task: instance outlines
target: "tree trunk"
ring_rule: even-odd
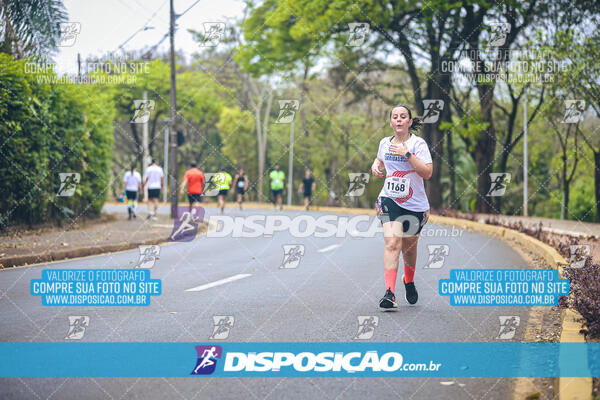
[[[304,99],[305,95],[308,90],[306,85],[306,81],[309,71],[309,67],[306,63],[303,76],[300,87],[301,88],[300,97],[300,114],[303,132],[306,139],[309,135],[307,123],[306,114],[304,104]],[[306,146],[303,153],[304,163],[303,163],[305,168],[309,168],[310,151],[308,146]]]
[[[135,160],[137,164],[141,167],[143,163],[143,151],[141,143],[139,136],[137,132],[137,125],[130,122],[130,126],[135,144],[136,149],[135,150]],[[128,164],[131,164],[134,161],[129,159]],[[129,165],[128,166],[129,169]]]
[[[450,76],[447,74],[437,74],[431,76],[428,81],[427,96],[428,99],[438,99],[444,101],[444,106],[439,117],[437,122],[433,123],[424,124],[424,137],[428,144],[432,158],[433,164],[433,172],[431,178],[427,181],[426,186],[427,197],[432,209],[442,209],[442,196],[441,183],[443,159],[443,147],[444,135],[439,126],[440,122],[445,121],[450,105],[449,92],[450,94]],[[422,102],[418,105],[422,116],[424,112]]]
[[[452,135],[452,131],[450,130],[447,135],[447,148],[449,169],[450,181],[450,208],[456,208],[456,178],[455,167],[456,169],[455,163],[453,146]]]
[[[595,221],[596,223],[600,222],[600,151],[596,152],[595,150],[594,155],[595,170],[594,177],[594,185],[595,191],[596,209]]]
[[[488,213],[497,212],[492,205],[492,203],[486,195],[490,188],[491,181],[489,175],[493,170],[494,157],[496,140],[495,139],[495,131],[493,123],[492,113],[494,85],[478,82],[477,86],[479,97],[482,116],[482,121],[489,123],[488,127],[480,132],[480,136],[475,144],[475,160],[477,168],[478,178],[478,192],[476,200],[476,212],[481,213]]]
[[[260,108],[255,108],[255,119],[257,134],[258,158],[258,186],[257,190],[258,202],[263,202],[263,182],[265,162],[266,145],[263,141],[263,136],[261,127]]]

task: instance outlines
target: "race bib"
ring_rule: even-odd
[[[239,188],[243,188],[245,186],[245,182],[243,181],[238,181],[237,185]]]
[[[410,185],[410,181],[407,177],[402,177],[390,176],[386,178],[384,185],[384,190],[387,196],[391,198],[403,198],[409,196]]]

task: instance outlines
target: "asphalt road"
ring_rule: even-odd
[[[358,341],[358,316],[377,316],[379,321],[370,342],[441,342],[496,341],[500,326],[499,316],[520,315],[521,322],[513,340],[519,340],[527,323],[528,307],[452,307],[448,298],[437,295],[438,279],[449,277],[449,268],[526,268],[524,260],[502,240],[465,231],[452,238],[452,228],[428,224],[420,240],[415,282],[420,294],[417,306],[407,306],[398,277],[399,310],[395,312],[379,312],[378,301],[383,294],[382,254],[384,241],[380,233],[373,238],[336,237],[294,237],[288,232],[277,232],[271,237],[242,238],[198,236],[193,242],[162,245],[160,256],[151,271],[152,278],[162,279],[163,295],[153,298],[149,307],[43,307],[39,297],[30,296],[30,279],[40,278],[42,268],[133,268],[140,256],[137,250],[41,265],[0,271],[0,341],[66,342],[70,315],[89,315],[89,324],[81,341],[98,342],[208,342],[214,327],[213,316],[233,316],[234,320],[228,337],[220,341],[247,342],[341,342]],[[264,378],[227,379],[207,378],[94,378],[13,378],[0,380],[0,399],[147,399],[286,398],[295,399],[318,398],[347,399],[362,398],[441,399],[505,399],[510,396],[512,379],[397,378],[393,379],[334,378]],[[429,254],[428,245],[448,244],[449,252],[441,269],[424,269]],[[280,268],[284,258],[284,245],[302,244],[305,251],[296,268]],[[227,210],[230,216],[271,215],[298,216],[305,213],[291,211]],[[240,275],[248,276],[199,291],[189,289]],[[125,218],[125,207],[107,206],[106,210],[120,212]],[[214,216],[218,210],[208,208],[205,214]]]

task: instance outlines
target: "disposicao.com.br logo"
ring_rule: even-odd
[[[378,218],[366,215],[357,215],[352,217],[327,214],[316,217],[309,215],[300,215],[293,217],[286,215],[271,215],[257,214],[243,217],[223,216],[211,216],[207,219],[208,225],[207,237],[212,238],[232,237],[237,238],[254,238],[263,236],[269,237],[278,232],[288,232],[292,236],[297,238],[314,237],[320,238],[337,237],[373,238],[378,234],[383,234],[382,224]],[[432,228],[424,227],[420,236],[435,237],[453,237],[462,236],[463,231],[455,227],[445,228]],[[420,223],[416,216],[404,215],[399,217],[396,221],[409,223],[409,230],[406,235],[416,234]]]
[[[312,373],[345,372],[349,373],[362,372],[412,372],[416,371],[425,372],[438,372],[442,364],[431,360],[426,363],[405,363],[402,354],[395,352],[385,352],[381,353],[375,350],[371,350],[363,352],[301,352],[297,353],[287,352],[224,352],[223,373],[256,372],[262,372],[267,375],[271,372],[293,372]],[[212,374],[215,370],[217,357],[222,359],[223,355],[221,346],[197,346],[198,361],[192,375],[201,375]]]

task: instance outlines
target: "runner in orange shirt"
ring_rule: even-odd
[[[185,172],[181,186],[180,191],[181,194],[184,194],[185,187],[187,183],[188,188],[187,192],[188,196],[190,213],[194,203],[200,203],[202,200],[201,196],[203,192],[205,184],[205,178],[203,172],[197,168],[196,162],[191,162],[190,166],[191,168]]]

